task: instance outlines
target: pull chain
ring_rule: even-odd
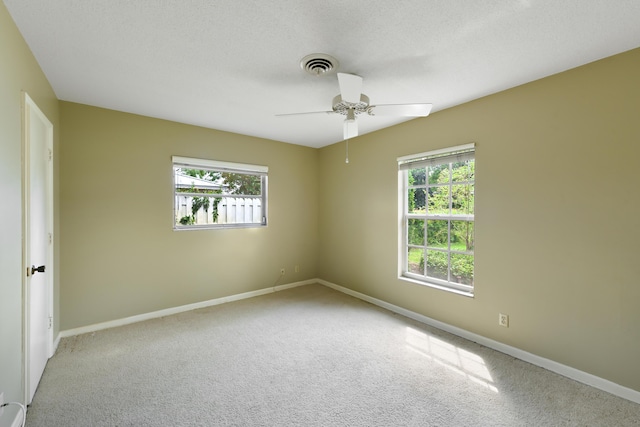
[[[346,154],[345,163],[348,164],[349,162],[349,148],[348,143],[349,145],[349,139],[347,139],[345,140],[346,144]]]

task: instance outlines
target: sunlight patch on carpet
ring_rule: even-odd
[[[499,392],[493,381],[491,376],[482,357],[445,341],[429,335],[412,327],[406,327],[406,345],[410,349],[456,373],[465,377],[469,380],[486,388],[496,393]]]

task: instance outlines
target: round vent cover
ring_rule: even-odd
[[[318,76],[329,73],[336,70],[339,64],[337,59],[331,56],[326,54],[317,53],[308,55],[303,58],[300,63],[301,68],[310,74]]]

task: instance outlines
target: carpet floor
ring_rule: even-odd
[[[27,426],[454,426],[640,426],[640,406],[501,353],[390,312],[321,285],[308,285],[279,292],[121,327],[63,339],[48,364],[27,416]]]

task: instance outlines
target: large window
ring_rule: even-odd
[[[401,187],[401,201],[402,223],[400,250],[400,273],[402,277],[438,287],[467,294],[473,294],[474,278],[474,246],[475,152],[474,144],[465,145],[398,158]]]
[[[174,229],[183,229],[238,227],[254,227],[267,225],[267,179],[268,167],[262,166],[173,156],[174,185]]]

